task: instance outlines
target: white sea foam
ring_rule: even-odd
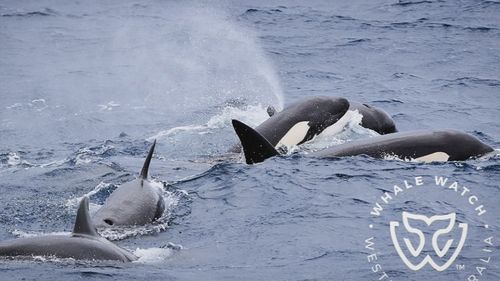
[[[175,244],[169,243],[166,247],[156,248],[148,248],[144,249],[138,248],[133,252],[139,259],[133,262],[140,263],[146,263],[150,264],[159,263],[163,262],[173,254],[175,250],[183,248],[179,245],[175,245],[177,247],[173,247],[167,246]]]
[[[237,119],[251,126],[255,126],[261,123],[269,117],[266,111],[267,107],[262,105],[251,105],[241,108],[230,106],[224,107],[221,112],[213,116],[205,124],[197,124],[185,125],[163,130],[148,138],[145,140],[151,141],[176,135],[182,133],[191,133],[195,132],[199,134],[204,134],[216,129],[224,128],[230,126],[231,126],[231,119]]]
[[[75,165],[84,165],[90,163],[94,160],[96,159],[100,159],[103,154],[107,151],[114,148],[114,145],[105,144],[104,145],[97,147],[85,147],[80,149],[76,152],[76,156],[74,160],[75,161]]]
[[[320,150],[336,145],[343,144],[343,143],[358,139],[363,138],[378,136],[378,133],[370,129],[361,126],[362,116],[358,111],[350,111],[346,116],[342,118],[341,123],[333,129],[328,129],[323,132],[314,138],[303,145],[303,147],[308,151],[316,151]]]
[[[14,152],[10,152],[7,157],[7,162],[8,166],[16,166],[20,164],[21,164],[21,160],[20,156],[16,153]]]
[[[23,103],[15,103],[9,106],[6,106],[6,109],[13,110],[11,109],[19,110],[26,109],[30,110],[34,110],[38,112],[40,112],[48,108],[48,106],[46,100],[42,98],[38,99],[35,99],[29,102]]]
[[[26,169],[39,167],[40,168],[59,166],[67,162],[68,160],[69,159],[57,160],[46,163],[33,163],[23,159],[22,158],[17,152],[8,152],[7,157],[6,166],[13,168],[21,166]],[[0,166],[4,166],[6,165],[0,165]]]
[[[99,104],[97,105],[101,111],[109,111],[113,110],[114,107],[119,107],[120,105],[119,103],[112,101],[109,102],[105,104]]]
[[[22,230],[16,229],[10,233],[19,238],[29,238],[42,236],[55,235],[61,235],[59,236],[69,235],[72,233],[70,232],[61,231],[55,232],[50,232],[46,233],[42,232],[26,232]]]
[[[500,158],[500,149],[494,149],[493,151],[486,154],[480,157],[479,160],[484,161],[486,161],[492,159]]]
[[[68,199],[64,205],[68,208],[72,208],[78,205],[81,200],[85,197],[91,197],[91,196],[96,194],[102,190],[109,188],[111,185],[110,183],[100,182],[99,184],[95,186],[92,190],[81,196]],[[95,212],[99,207],[101,205],[99,205],[91,203],[89,205],[90,212],[93,213],[93,209]]]

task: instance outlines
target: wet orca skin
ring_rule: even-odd
[[[246,164],[253,164],[262,162],[266,159],[280,154],[275,148],[267,139],[252,128],[240,121],[232,119],[232,124],[235,131],[240,140],[241,145],[245,156]]]
[[[273,146],[277,146],[288,133],[289,139],[292,143],[288,142],[285,145],[298,145],[311,139],[336,122],[346,113],[349,108],[349,103],[345,98],[318,96],[302,100],[291,105],[280,112],[276,112],[269,108],[268,113],[272,116],[254,129],[269,141]]]
[[[380,109],[366,104],[362,104],[354,101],[350,101],[350,106],[349,110],[357,110],[363,117],[361,122],[361,126],[372,130],[382,135],[397,132],[396,126],[393,120],[387,113]]]
[[[401,159],[412,159],[421,160],[426,162],[437,161],[463,161],[473,157],[478,157],[493,151],[493,148],[483,143],[476,138],[466,133],[457,130],[447,129],[445,130],[421,130],[396,133],[368,138],[354,141],[328,148],[324,150],[309,154],[309,156],[326,158],[333,157],[363,155],[367,155],[376,158],[383,158],[387,156],[395,156]]]
[[[274,150],[283,146],[287,147],[302,144],[320,134],[337,134],[346,126],[354,111],[358,111],[363,116],[361,125],[382,134],[397,132],[393,119],[383,111],[377,108],[355,102],[349,103],[345,98],[315,96],[293,104],[279,113],[272,107],[268,107],[267,112],[271,117],[255,128],[251,128],[237,120],[232,120],[233,126],[239,138],[245,154],[247,163],[259,163],[267,158],[280,154]],[[240,152],[242,148],[237,146],[229,151],[233,152]]]
[[[360,124],[363,127],[374,131],[381,135],[386,134],[393,133],[397,131],[395,124],[393,120],[387,113],[382,110],[378,108],[352,101],[348,102],[350,103],[349,109],[336,123],[323,130],[320,135],[329,135],[333,136],[343,131],[346,126],[356,117],[355,112],[358,112],[362,117]]]
[[[112,260],[126,262],[134,261],[138,258],[131,253],[119,247],[102,237],[97,233],[88,213],[88,198],[84,197],[81,201],[79,206],[73,231],[71,235],[52,235],[28,238],[22,238],[4,241],[0,242],[0,256],[8,256],[13,257],[20,256],[24,257],[41,256],[51,256],[59,258],[71,258],[79,260]]]
[[[119,226],[142,225],[150,223],[159,218],[163,214],[165,207],[164,201],[162,195],[162,189],[148,180],[148,172],[156,142],[155,140],[149,151],[148,155],[146,159],[139,178],[123,184],[116,189],[107,199],[104,204],[94,215],[92,219],[96,226],[100,228],[106,228]]]
[[[320,134],[336,134],[343,130],[352,116],[352,112],[357,111],[363,116],[361,123],[362,126],[375,131],[380,134],[384,134],[396,132],[396,127],[391,117],[386,113],[380,109],[368,105],[355,102],[349,102],[344,98],[320,96],[316,96],[301,100],[278,112],[271,105],[266,109],[270,118],[265,121],[253,129],[261,135],[275,148],[295,146],[310,140]],[[241,152],[241,147],[236,146],[229,150],[235,153]]]
[[[493,148],[483,143],[476,138],[466,133],[455,130],[444,130],[412,131],[388,134],[350,142],[332,147],[324,150],[308,154],[307,156],[327,158],[345,156],[351,156],[364,154],[377,158],[383,158],[387,156],[395,156],[402,159],[406,159],[410,158],[426,162],[437,161],[461,161],[466,160],[472,157],[477,157],[493,151]],[[233,126],[242,144],[247,165],[261,162],[270,157],[280,154],[269,141],[252,128],[237,120],[233,120]]]

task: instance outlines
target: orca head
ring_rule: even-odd
[[[393,119],[383,110],[379,108],[371,106],[365,103],[363,103],[357,108],[363,116],[362,122],[362,126],[373,130],[382,135],[397,132],[397,129]]]
[[[302,104],[299,112],[297,114],[302,121],[295,123],[279,143],[286,146],[299,145],[312,139],[329,127],[333,125],[345,115],[349,109],[350,105],[348,99],[337,97],[330,97],[318,96],[310,99]],[[291,139],[288,137],[293,136]]]
[[[149,167],[154,151],[156,140],[155,140],[149,151],[140,174],[139,178],[125,183],[120,186],[109,196],[104,204],[93,216],[93,220],[97,227],[102,228],[114,227],[126,225],[143,225],[151,222],[159,218],[163,213],[165,207],[161,187],[154,183],[148,180],[148,173]]]

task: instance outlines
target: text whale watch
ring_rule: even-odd
[[[94,214],[92,218],[96,226],[100,228],[128,225],[143,225],[154,221],[162,216],[165,208],[164,200],[162,196],[162,187],[148,180],[148,172],[150,163],[155,149],[156,139],[150,149],[143,166],[139,178],[125,183],[121,185],[115,190],[111,194],[106,200],[103,206]]]
[[[69,235],[51,235],[27,238],[22,238],[4,241],[0,242],[0,256],[21,256],[25,257],[40,256],[50,256],[60,258],[71,258],[81,260],[113,260],[125,262],[135,261],[138,258],[124,249],[119,247],[102,237],[97,233],[88,213],[88,197],[84,197],[81,201],[78,209],[73,232]]]

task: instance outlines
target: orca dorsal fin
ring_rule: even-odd
[[[147,179],[148,175],[149,166],[152,158],[156,143],[156,139],[155,139],[151,147],[147,156],[140,174],[140,178],[143,179]]]
[[[80,202],[80,204],[77,213],[74,227],[73,231],[73,235],[78,234],[82,235],[99,236],[91,220],[89,213],[89,199],[88,197],[84,197]]]
[[[240,121],[233,119],[232,122],[233,127],[240,140],[244,152],[246,163],[248,164],[252,164],[261,162],[268,158],[274,156],[279,155],[278,151],[274,147],[266,138],[252,128],[245,124]]]
[[[269,105],[266,110],[268,114],[269,118],[270,117],[274,116],[277,112],[277,110],[271,105]]]

